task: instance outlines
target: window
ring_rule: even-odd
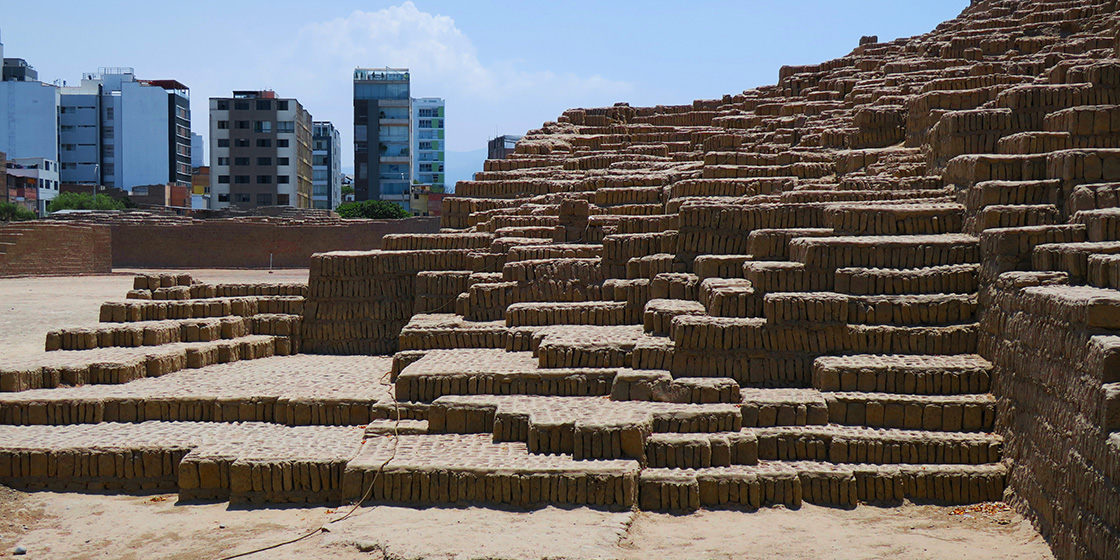
[[[257,175],[256,180],[257,184],[272,184],[272,175]]]
[[[328,156],[324,155],[313,155],[312,162],[313,166],[324,166],[328,165]]]
[[[247,148],[250,147],[250,143],[249,139],[243,138],[238,138],[240,139],[235,139],[234,144],[235,147],[243,147]]]
[[[236,184],[248,184],[250,181],[250,176],[246,175],[239,175],[235,176],[234,180]]]
[[[259,133],[271,133],[272,129],[272,121],[254,121],[253,131]]]
[[[277,109],[280,111],[285,111],[289,110],[289,101],[287,100],[278,100],[277,103]]]
[[[217,142],[217,146],[221,148],[226,148],[230,147],[230,141],[227,137],[226,139],[218,139]]]
[[[261,139],[257,139],[256,144],[257,148],[268,148],[272,146],[272,140],[268,138]]]
[[[430,119],[421,119],[419,122],[418,127],[421,128],[433,128],[432,125],[432,120]]]
[[[216,106],[217,110],[228,110],[229,108],[229,104],[228,100],[218,100]]]
[[[256,100],[256,110],[262,110],[266,111],[271,109],[271,104],[270,100]]]
[[[288,194],[277,194],[277,204],[285,206],[290,205],[290,198]]]
[[[221,202],[226,202],[228,203],[230,198],[228,193],[222,193],[218,194],[218,201]]]
[[[295,121],[278,121],[277,124],[276,131],[279,133],[291,133],[295,132]]]
[[[132,190],[132,194],[139,196],[148,196],[148,186],[135,186]]]
[[[418,110],[418,117],[434,117],[438,116],[438,110],[431,108],[425,109],[423,108]]]
[[[245,166],[250,165],[250,157],[234,157],[234,165]]]
[[[289,158],[285,157],[278,157],[276,162],[277,166],[288,166],[289,164]]]
[[[429,164],[420,164],[419,167],[419,171],[422,172],[431,172],[432,170],[432,164],[428,163]]]
[[[257,205],[262,206],[268,206],[272,204],[272,195],[269,193],[258,193],[257,196]]]
[[[241,129],[249,129],[250,125],[250,121],[244,121],[238,120],[240,121],[236,121],[236,128]]]
[[[248,110],[250,105],[248,101],[235,101],[234,106],[234,110]]]
[[[277,139],[277,147],[284,148],[285,148],[289,147],[289,140],[287,139]]]
[[[246,203],[250,202],[251,198],[249,194],[245,193],[234,193],[234,201],[240,203]]]
[[[218,178],[218,183],[221,184],[229,184],[230,182],[230,176],[228,175],[219,175]]]
[[[219,120],[217,123],[217,128],[220,129],[228,129],[229,127],[229,121],[227,120]]]
[[[433,142],[429,141],[420,141],[418,149],[421,150],[429,150],[433,149]]]
[[[105,108],[105,115],[106,119],[111,120],[114,118],[114,108],[110,106]]]
[[[257,157],[257,165],[262,166],[272,166],[272,157]]]
[[[61,146],[64,152],[65,151],[73,151],[77,148],[75,144],[62,144]]]
[[[230,165],[230,158],[228,157],[221,157],[217,158],[217,165],[222,166],[226,166]]]
[[[286,175],[279,175],[276,177],[278,185],[279,184],[289,184],[290,177]]]

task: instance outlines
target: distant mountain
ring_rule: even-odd
[[[476,150],[459,152],[451,151],[445,152],[445,161],[446,185],[450,191],[458,180],[473,180],[473,174],[482,170],[487,154],[487,148],[481,148]]]

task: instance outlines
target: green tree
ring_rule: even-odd
[[[339,205],[335,210],[338,215],[344,218],[390,219],[399,219],[411,217],[410,215],[404,208],[397,204],[385,201],[372,200],[357,202],[349,202]]]
[[[93,195],[86,193],[65,192],[60,194],[48,204],[47,208],[48,212],[54,212],[65,209],[88,210],[122,210],[126,208],[125,203],[103,194],[99,194]]]
[[[31,211],[20,205],[5,201],[0,201],[0,221],[24,221],[36,219],[36,215]]]
[[[341,193],[344,195],[354,194],[356,192],[355,191],[354,187],[350,186],[351,185],[341,186]]]

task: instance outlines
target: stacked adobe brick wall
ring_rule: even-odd
[[[319,252],[369,250],[380,248],[383,235],[394,233],[435,233],[439,228],[438,218],[413,218],[401,220],[352,220],[314,216],[297,219],[282,217],[247,217],[199,220],[174,216],[160,216],[144,212],[138,213],[77,215],[67,218],[80,223],[102,223],[112,228],[112,266],[117,267],[158,268],[266,268],[270,266],[285,268],[309,267],[311,255]]]
[[[1120,427],[1120,332],[1120,293],[1095,287],[1066,285],[1067,274],[1058,272],[1007,272],[1000,276],[989,293],[992,300],[984,319],[981,340],[982,351],[993,363],[995,370],[993,392],[998,400],[998,429],[1004,437],[1004,456],[1015,463],[1008,480],[1013,491],[1008,496],[1019,507],[1030,512],[1059,558],[1115,558],[1120,550]]]
[[[111,233],[109,227],[96,225],[77,225],[59,224],[36,221],[0,225],[0,277],[106,274],[111,272]]]

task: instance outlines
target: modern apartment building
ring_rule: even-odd
[[[410,206],[412,175],[411,149],[412,145],[410,77],[408,68],[357,68],[353,73],[354,103],[354,130],[355,200],[384,200],[398,203],[407,210]]]
[[[28,192],[34,190],[34,204],[27,207],[41,216],[46,216],[46,206],[60,193],[60,178],[58,162],[45,158],[11,158],[6,161],[6,172],[8,176],[25,178]]]
[[[4,47],[0,42],[0,57],[3,61],[3,79],[0,83],[0,150],[7,153],[8,158],[44,158],[58,161],[58,130],[59,88],[51,84],[42,83],[37,80],[38,73],[24,60],[17,58],[4,58]]]
[[[312,207],[312,117],[296,99],[277,98],[272,90],[257,91],[234,91],[232,98],[210,98],[210,164],[211,208],[273,206]]]
[[[162,184],[190,187],[191,181],[191,152],[189,87],[175,80],[137,80],[133,68],[100,68],[98,72],[85,74],[79,86],[62,88],[58,119],[59,155],[62,181],[66,183],[97,184],[131,191],[132,187]]]
[[[412,155],[414,180],[424,184],[431,185],[430,192],[435,193],[445,192],[445,135],[444,122],[445,100],[437,97],[412,98],[412,114],[413,144]]]
[[[342,195],[341,190],[342,181],[341,164],[341,144],[340,133],[331,122],[313,122],[312,141],[312,207],[322,209],[334,209],[340,204]]]

